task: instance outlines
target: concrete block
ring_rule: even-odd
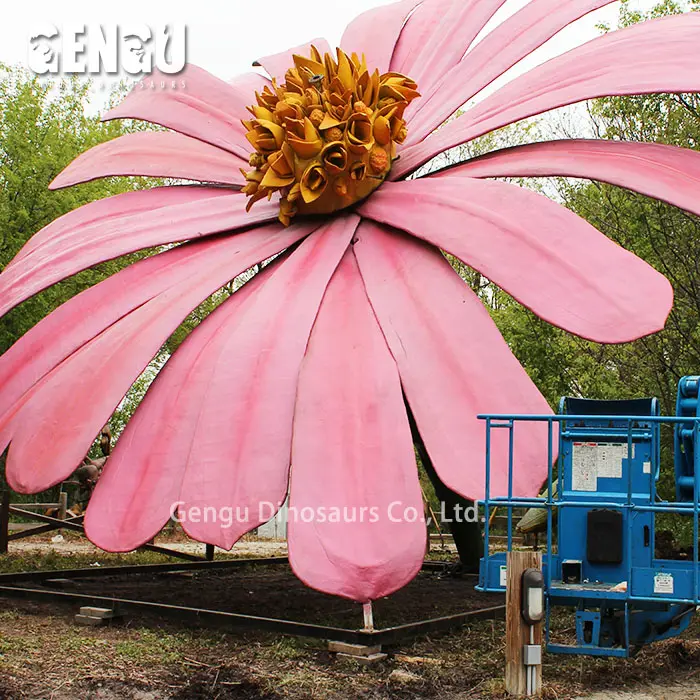
[[[80,608],[80,615],[87,616],[103,619],[112,619],[121,616],[110,608],[104,608],[85,606]]]
[[[330,641],[328,643],[328,649],[330,652],[341,653],[348,655],[361,656],[367,656],[381,652],[381,645],[366,645],[346,643],[342,642]]]

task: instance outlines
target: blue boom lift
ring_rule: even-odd
[[[686,629],[699,602],[700,570],[698,566],[699,470],[700,449],[699,376],[691,376],[680,379],[675,417],[660,417],[656,399],[596,400],[564,397],[557,416],[509,415],[484,415],[486,434],[486,469],[484,556],[481,561],[478,590],[493,592],[505,590],[506,552],[493,552],[489,519],[494,507],[508,510],[507,551],[513,547],[513,508],[545,508],[547,519],[547,542],[543,557],[546,608],[545,639],[548,652],[623,657],[631,656],[643,645],[679,634]],[[509,470],[517,469],[518,455],[513,452],[513,433],[523,421],[547,422],[549,442],[548,490],[542,498],[521,498],[511,495],[493,497],[489,494],[493,431],[509,431]],[[683,516],[692,528],[694,547],[682,558],[656,558],[656,520],[667,513]],[[661,438],[668,430],[668,450],[673,437],[676,501],[662,501],[656,491],[660,468]],[[565,606],[575,611],[576,644],[557,643],[550,638],[550,613],[553,606]]]

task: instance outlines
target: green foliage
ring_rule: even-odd
[[[92,201],[143,187],[145,182],[137,178],[109,178],[58,191],[49,191],[48,185],[72,160],[91,147],[129,132],[141,130],[146,126],[120,121],[102,123],[88,109],[91,85],[76,78],[46,83],[21,68],[0,65],[0,271],[8,264],[27,241],[39,230],[63,214]],[[80,273],[36,295],[0,319],[0,353],[5,351],[28,330],[58,306],[76,294],[108,277],[132,262],[147,255],[148,251],[141,252],[103,263]],[[125,400],[118,415],[125,419],[125,413],[135,406]],[[45,498],[56,500],[59,486],[43,494]],[[0,472],[3,466],[4,454],[0,459]],[[17,494],[15,501],[24,499]]]
[[[63,168],[82,152],[95,145],[137,128],[119,121],[102,124],[97,117],[86,114],[91,84],[74,79],[67,79],[57,83],[45,83],[22,69],[0,65],[0,270],[4,268],[33,234],[59,216],[90,201],[141,187],[141,182],[135,178],[106,179],[55,192],[48,191],[48,185]],[[102,264],[79,274],[35,296],[0,320],[0,353],[57,306],[72,296],[112,274],[142,254]]]
[[[697,217],[641,195],[606,184],[557,179],[548,186],[556,198],[624,247],[634,252],[667,276],[675,289],[675,305],[665,329],[658,334],[622,345],[603,346],[577,338],[542,321],[480,275],[457,261],[450,259],[456,269],[482,298],[510,346],[554,408],[561,395],[567,394],[603,398],[655,395],[659,397],[664,413],[674,412],[676,384],[681,375],[700,372],[700,279],[697,264],[700,251],[700,229]],[[698,150],[700,146],[700,98],[696,95],[648,95],[644,96],[605,98],[592,102],[588,111],[592,129],[600,138],[665,143]],[[666,0],[645,14],[633,10],[627,1],[622,3],[618,26],[623,27],[644,20],[681,12],[687,9],[683,4]],[[510,127],[507,135],[508,145],[530,141],[534,128],[548,138],[546,121],[534,125]],[[497,143],[484,143],[488,150],[502,145]],[[693,0],[692,9],[700,9],[700,0]]]
[[[664,413],[673,413],[677,381],[683,375],[700,371],[700,305],[698,260],[700,253],[700,222],[696,217],[676,208],[630,191],[604,184],[562,181],[558,190],[565,204],[621,245],[637,254],[666,276],[673,286],[675,294],[674,307],[664,330],[654,335],[628,344],[603,348],[601,369],[608,380],[626,386],[631,394],[659,396]],[[668,95],[664,94],[635,97],[614,97],[596,101],[590,111],[597,134],[607,139],[664,143],[700,150],[700,95]],[[648,18],[677,13],[684,8],[677,3],[665,1],[645,15],[631,11],[626,2],[622,6],[620,24],[625,26]]]
[[[560,179],[554,182],[555,194],[562,202],[613,240],[645,260],[668,278],[675,291],[675,304],[663,331],[631,343],[604,346],[582,340],[549,325],[488,284],[478,290],[510,346],[554,408],[559,396],[566,394],[599,398],[658,397],[663,414],[674,414],[678,379],[684,374],[700,374],[700,221],[693,215],[639,194],[603,183]],[[700,96],[692,94],[658,95],[604,98],[591,103],[588,111],[593,132],[600,138],[627,141],[656,142],[700,150]],[[648,19],[677,13],[689,9],[684,5],[666,0],[647,13],[635,12],[626,1],[621,6],[619,25],[623,27]],[[666,498],[674,498],[671,434],[669,430],[662,438],[662,464],[660,494]],[[687,544],[689,533],[688,520],[673,517],[666,524],[680,541]],[[700,10],[700,0],[695,0],[690,9]]]

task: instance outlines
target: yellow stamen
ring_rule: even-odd
[[[313,46],[310,57],[293,56],[294,65],[285,73],[285,82],[278,85],[276,81],[256,95],[256,104],[248,109],[253,118],[242,122],[247,130],[246,137],[255,151],[248,161],[253,170],[245,173],[246,183],[242,191],[250,197],[248,206],[278,191],[280,197],[280,221],[287,226],[296,214],[321,214],[340,210],[362,200],[378,187],[389,173],[397,144],[405,140],[407,132],[403,114],[410,101],[419,96],[415,81],[398,73],[380,74],[367,68],[364,56],[348,55],[339,49],[336,57],[321,54]]]
[[[388,162],[388,157],[385,150],[382,148],[375,146],[370,153],[369,162],[370,169],[376,174],[381,173],[387,170]]]

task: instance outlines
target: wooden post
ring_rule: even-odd
[[[507,553],[506,625],[506,666],[505,683],[507,693],[514,695],[525,695],[527,688],[526,668],[523,664],[523,646],[530,643],[530,628],[523,619],[521,613],[521,584],[523,572],[529,568],[541,569],[541,553],[529,551],[512,551]],[[536,667],[536,680],[532,695],[541,696],[541,665]],[[542,638],[542,624],[534,625],[534,644],[541,644]]]
[[[212,544],[207,543],[205,547],[205,557],[207,561],[214,561],[215,546]]]
[[[0,554],[6,554],[8,550],[10,503],[10,494],[9,490],[0,491]]]
[[[67,506],[67,492],[62,491],[59,493],[58,506],[58,519],[62,520],[66,520]]]

